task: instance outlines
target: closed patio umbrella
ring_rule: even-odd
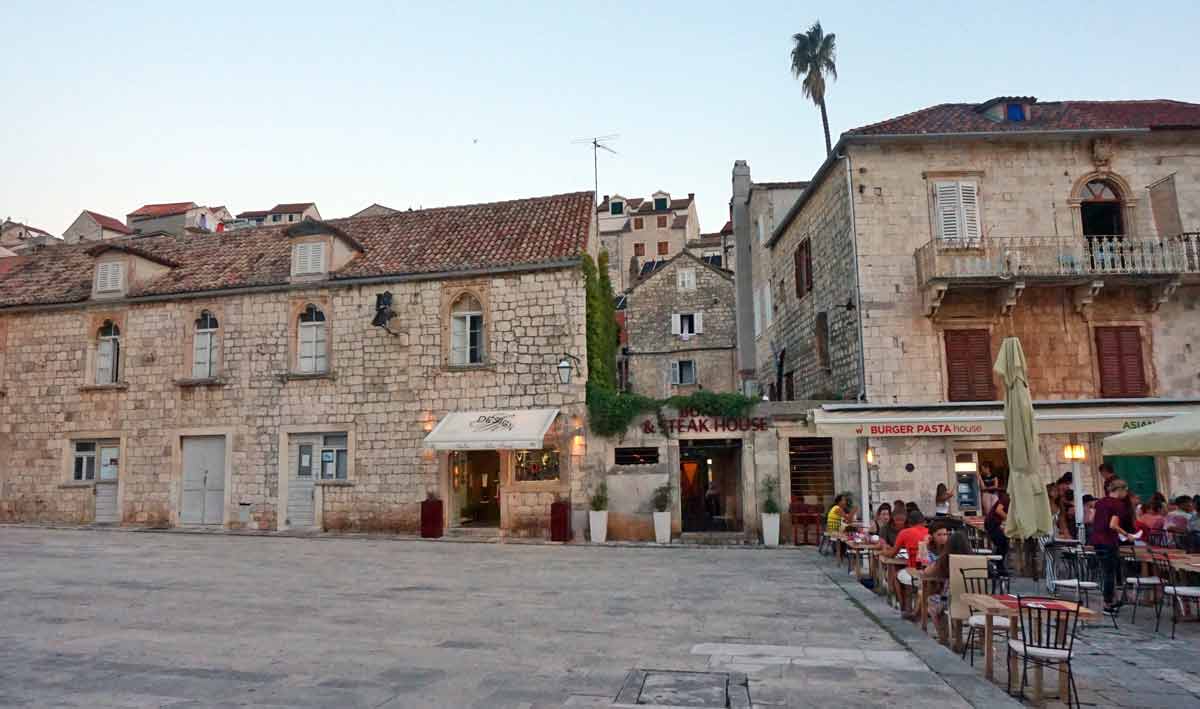
[[[1167,456],[1200,457],[1200,413],[1193,413],[1174,417],[1163,421],[1108,437],[1103,440],[1103,455],[1120,456]]]
[[[1005,535],[1023,540],[1051,533],[1052,523],[1046,491],[1036,471],[1039,454],[1032,402],[1028,385],[1026,360],[1019,339],[1009,336],[1003,342],[993,370],[1000,378],[1005,391],[1004,422],[1009,470],[1008,491],[1011,501],[1011,509],[1005,525]]]

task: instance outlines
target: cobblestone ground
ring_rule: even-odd
[[[755,707],[814,706],[875,707],[921,704],[946,708],[970,706],[961,693],[876,623],[846,591],[829,581],[830,566],[806,550],[612,548],[445,543],[367,539],[301,539],[0,527],[0,705],[74,707],[328,706],[333,707],[608,707],[627,695],[631,670],[679,670],[748,677],[749,696]],[[697,677],[647,674],[643,694],[701,703],[709,691]],[[976,706],[997,705],[974,697]]]

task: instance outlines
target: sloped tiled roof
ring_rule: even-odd
[[[268,213],[289,214],[297,214],[302,212],[308,208],[314,206],[314,202],[308,202],[304,203],[283,203],[275,205]]]
[[[123,234],[130,234],[135,233],[122,222],[114,218],[89,210],[83,210],[88,215],[102,228],[107,230],[116,231]]]
[[[329,278],[333,281],[351,279],[500,269],[505,267],[567,264],[586,250],[594,198],[590,191],[544,197],[415,211],[382,216],[331,220],[326,223],[362,246],[363,253]],[[129,296],[184,294],[242,287],[284,285],[290,280],[291,253],[287,227],[280,225],[197,235],[134,236],[105,242],[105,246],[124,248],[163,262],[177,264],[171,271],[130,291]],[[91,294],[95,241],[31,253],[0,279],[0,308],[24,305],[80,302]]]
[[[182,214],[186,213],[189,209],[197,208],[198,205],[194,202],[179,202],[175,203],[146,204],[126,216],[133,218],[152,218]]]
[[[46,231],[29,225],[9,220],[5,220],[0,226],[0,228],[6,228],[17,227],[22,228],[32,236],[36,236],[40,235],[53,237],[53,235]]]
[[[912,135],[949,133],[1022,132],[1057,130],[1097,130],[1195,128],[1200,127],[1200,104],[1169,100],[1084,101],[1037,102],[1031,97],[1001,97],[982,103],[944,103],[848,131],[845,136]],[[1030,117],[1023,121],[997,121],[984,114],[986,108],[1006,99],[1030,104]]]
[[[251,210],[247,211],[244,211],[236,215],[237,218],[246,218],[248,219],[260,217],[264,217],[270,213],[268,210]]]
[[[643,214],[650,214],[655,212],[653,199],[637,198],[625,198],[626,214],[636,213]],[[694,195],[688,197],[671,199],[668,206],[668,210],[679,210],[686,209],[694,200]],[[597,207],[597,211],[603,213],[609,213],[610,198],[605,198]]]

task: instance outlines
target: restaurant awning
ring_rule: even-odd
[[[558,413],[559,409],[511,409],[507,410],[454,412],[446,414],[423,441],[423,447],[444,450],[539,449],[543,447],[543,440]]]
[[[979,404],[939,405],[826,405],[814,411],[814,421],[818,436],[840,437],[883,437],[1004,435],[1003,408],[1001,402],[983,402]],[[1134,429],[1180,415],[1200,412],[1200,400],[1124,400],[1034,401],[1034,410],[1039,434],[1068,433],[1114,433]]]
[[[1200,457],[1200,413],[1177,417],[1106,438],[1103,442],[1104,455],[1125,456],[1167,456]]]

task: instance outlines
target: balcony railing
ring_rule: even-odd
[[[1195,274],[1200,273],[1200,231],[1168,237],[1096,236],[1086,237],[1032,236],[989,237],[973,242],[935,240],[922,246],[915,254],[920,283],[940,279],[1013,279],[1034,278]]]

